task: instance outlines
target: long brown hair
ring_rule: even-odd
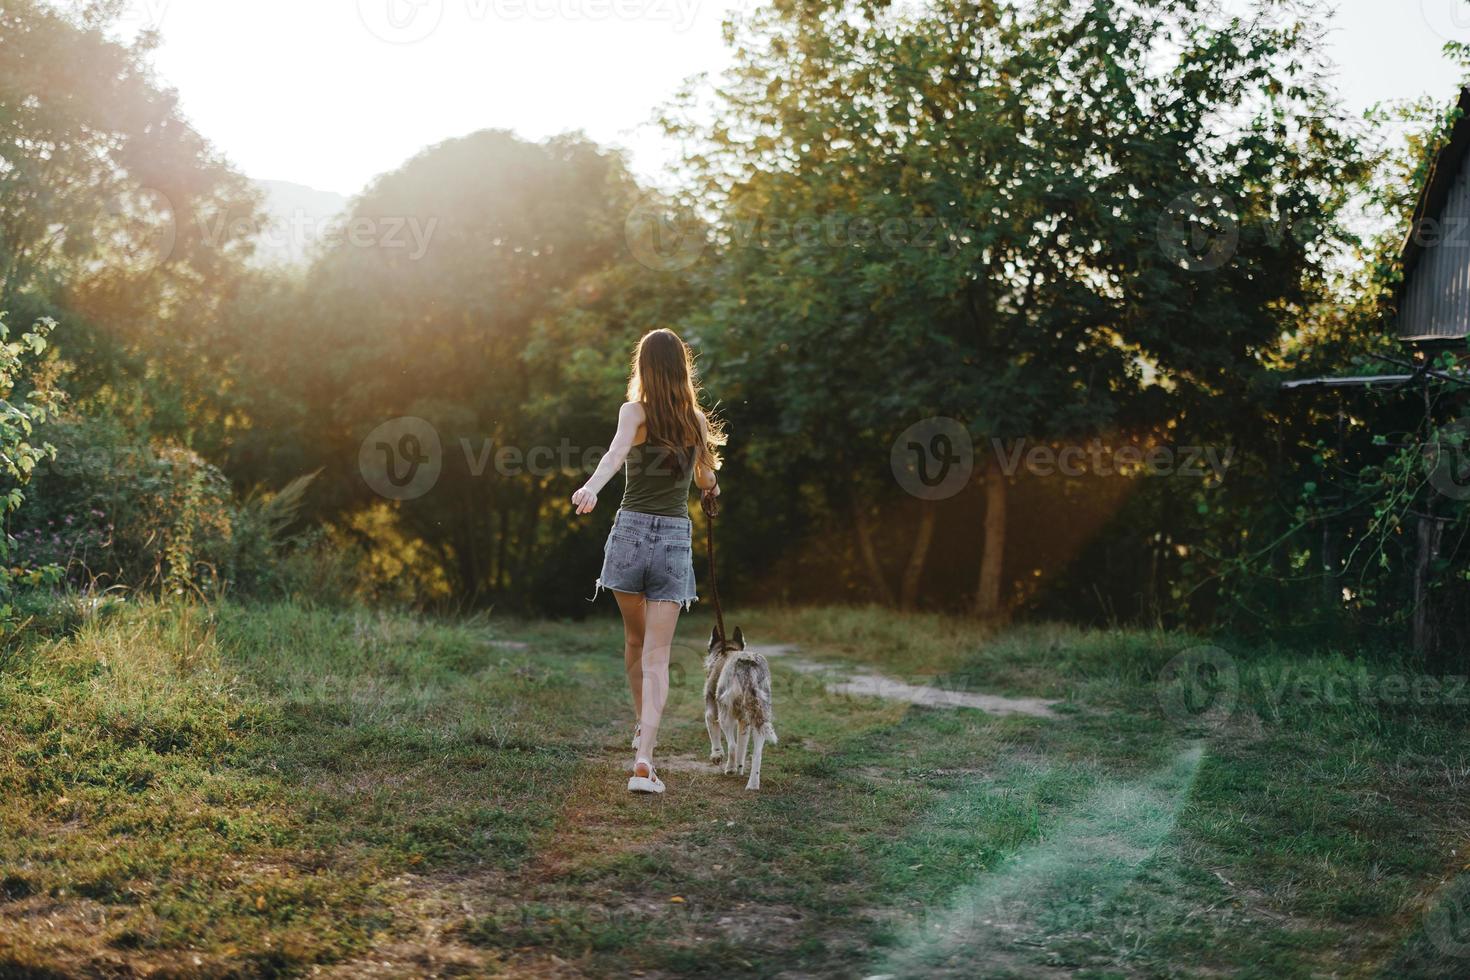
[[[722,424],[700,407],[700,389],[694,369],[692,352],[677,334],[668,329],[656,329],[644,335],[635,349],[626,400],[643,404],[649,444],[672,448],[686,466],[692,449],[696,461],[713,472],[722,464],[717,448],[727,443]]]

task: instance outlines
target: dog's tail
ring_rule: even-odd
[[[771,721],[767,720],[761,727],[762,734],[766,740],[773,744],[777,744],[779,741]]]

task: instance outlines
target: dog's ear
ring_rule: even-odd
[[[736,647],[742,650],[745,648],[745,643],[742,630],[738,625],[735,629],[733,637],[733,641]]]
[[[717,627],[712,627],[708,649],[712,651],[720,641],[719,631]]]

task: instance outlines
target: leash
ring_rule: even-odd
[[[713,600],[717,624],[717,634],[722,644],[726,636],[723,620],[723,615],[717,586],[716,569],[713,536],[714,521],[719,512],[719,499],[702,492],[701,497],[701,507],[706,517],[706,538],[711,596]]]

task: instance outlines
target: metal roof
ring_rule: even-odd
[[[1470,221],[1470,88],[1462,88],[1458,105],[1458,114],[1443,145],[1436,151],[1429,164],[1401,252],[1403,278],[1394,296],[1396,331],[1399,341],[1421,349],[1441,347],[1463,348],[1470,334],[1470,240],[1464,235]]]
[[[1424,221],[1442,213],[1470,148],[1470,87],[1462,88],[1458,105],[1461,115],[1453,127],[1449,139],[1435,156],[1417,202],[1413,217],[1403,245],[1401,254],[1405,282],[1424,251],[1418,233]]]

